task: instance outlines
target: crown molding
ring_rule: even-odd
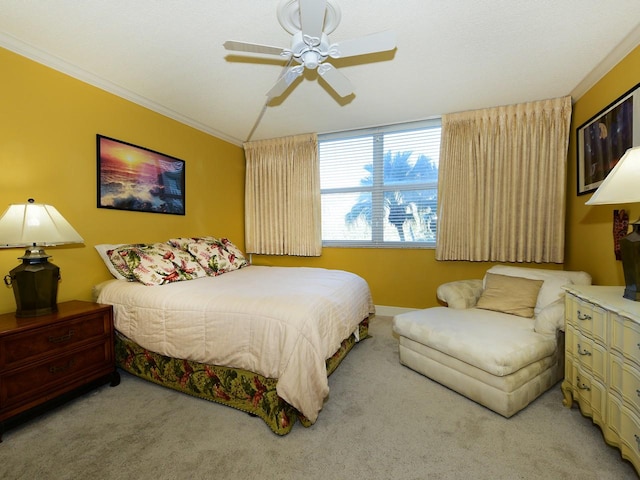
[[[570,94],[574,102],[580,98],[633,50],[640,45],[640,24],[632,31],[577,85]]]
[[[122,98],[186,125],[237,146],[242,146],[242,140],[231,137],[204,124],[177,112],[98,76],[21,41],[13,36],[0,32],[0,46],[15,53],[86,83]]]

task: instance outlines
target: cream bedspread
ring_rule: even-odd
[[[278,380],[277,389],[279,396],[303,413],[311,422],[315,422],[329,390],[325,361],[337,350],[342,341],[357,330],[358,324],[375,310],[368,285],[361,277],[345,271],[316,268],[251,266],[221,275],[151,287],[135,282],[113,279],[95,287],[97,302],[114,305],[115,328],[146,349],[171,357],[188,359],[199,362],[245,369]]]

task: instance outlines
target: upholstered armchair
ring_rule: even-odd
[[[484,279],[466,280],[443,284],[437,290],[437,296],[446,305],[409,312],[394,317],[394,331],[398,334],[400,359],[402,364],[508,418],[522,409],[564,377],[564,284],[591,284],[591,278],[587,273],[503,266],[496,266],[488,270]]]

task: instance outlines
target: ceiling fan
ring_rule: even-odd
[[[231,40],[224,43],[224,47],[229,50],[280,56],[288,61],[286,68],[276,83],[267,94],[270,99],[282,95],[297,77],[302,75],[305,69],[317,69],[318,73],[336,93],[342,97],[350,95],[354,90],[351,81],[326,60],[330,58],[337,59],[392,50],[396,47],[395,32],[385,31],[337,43],[330,43],[328,37],[338,25],[341,15],[339,8],[333,0],[282,0],[278,7],[278,19],[283,28],[292,35],[291,48],[286,48]],[[291,66],[296,61],[299,65]]]

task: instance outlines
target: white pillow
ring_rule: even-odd
[[[561,287],[565,285],[570,285],[574,282],[560,270],[549,270],[520,267],[515,267],[504,265],[498,265],[490,268],[486,273],[491,273],[510,276],[527,278],[537,280],[543,280],[544,282],[540,290],[534,311],[534,315],[538,315],[546,306],[551,304],[560,299],[564,299],[565,292]]]
[[[114,266],[109,257],[107,253],[108,251],[113,250],[127,244],[100,244],[95,246],[95,248],[111,274],[117,279],[127,280]]]

